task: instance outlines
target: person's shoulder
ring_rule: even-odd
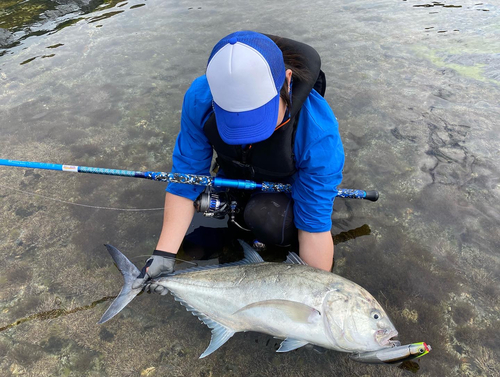
[[[186,93],[185,98],[186,100],[191,101],[205,103],[210,103],[210,106],[212,101],[212,97],[206,76],[204,75],[195,79],[190,86]]]
[[[206,75],[202,75],[202,76],[197,77],[192,83],[189,89],[191,91],[202,91],[209,90],[208,79],[207,81]]]
[[[302,132],[307,134],[309,139],[321,138],[327,135],[338,134],[338,122],[328,102],[319,93],[314,90],[312,90],[302,106],[299,121],[305,127],[298,127],[297,132]]]

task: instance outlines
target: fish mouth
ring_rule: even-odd
[[[378,330],[375,334],[375,338],[379,345],[383,347],[391,347],[400,346],[401,344],[399,340],[393,339],[394,338],[398,336],[398,331],[394,329],[395,330]]]

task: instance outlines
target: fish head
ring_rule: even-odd
[[[396,345],[400,345],[399,341],[392,339],[399,334],[384,310],[374,297],[360,286],[354,285],[354,287],[348,287],[340,288],[330,291],[325,297],[323,311],[326,315],[323,316],[325,331],[330,342],[334,344],[334,348],[339,348],[347,352],[362,352],[373,351]]]

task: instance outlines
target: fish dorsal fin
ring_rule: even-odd
[[[299,348],[309,343],[307,341],[299,340],[288,338],[286,338],[281,344],[279,348],[276,352],[288,352]]]
[[[212,330],[212,335],[210,343],[207,349],[200,355],[200,359],[205,357],[209,355],[215,351],[219,348],[233,336],[235,332],[229,328],[228,328],[213,320],[209,317],[203,313],[197,310],[190,305],[184,300],[178,296],[172,291],[169,292],[174,296],[175,300],[182,304],[186,309],[194,315]]]
[[[206,266],[194,267],[186,269],[173,272],[171,275],[178,275],[198,271],[202,271],[219,268],[226,267],[236,266],[248,264],[263,263],[264,261],[260,255],[250,246],[245,242],[241,240],[238,240],[243,248],[244,254],[244,258],[240,261],[223,264],[211,265]]]
[[[297,254],[293,252],[289,252],[289,253],[285,262],[285,263],[292,264],[296,264],[307,265]]]

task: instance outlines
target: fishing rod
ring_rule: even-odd
[[[179,173],[171,173],[147,171],[146,172],[82,166],[55,164],[36,162],[0,159],[0,165],[6,166],[61,171],[65,172],[86,173],[104,175],[118,176],[140,178],[163,182],[188,184],[209,187],[230,188],[248,190],[260,190],[264,192],[280,192],[291,193],[291,185],[272,182],[263,182],[259,183],[249,180],[241,180],[199,175]],[[379,197],[379,193],[374,190],[368,191],[356,189],[350,189],[340,188],[335,191],[336,197],[356,199],[363,199],[371,201],[377,201]]]

